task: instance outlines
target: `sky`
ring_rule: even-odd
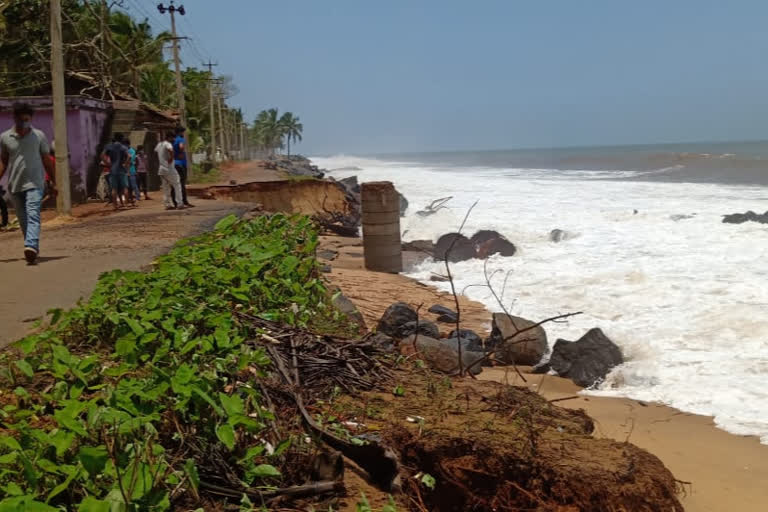
[[[217,73],[232,75],[241,92],[229,102],[243,108],[250,120],[261,110],[273,107],[294,112],[304,124],[304,141],[297,149],[307,155],[361,154],[675,142],[768,139],[768,2],[761,0],[710,1],[706,0],[560,0],[384,0],[184,0],[187,14],[178,23],[179,35],[191,37],[182,50],[184,64],[197,67],[204,56],[218,62]],[[126,9],[163,29],[168,17],[157,14],[156,0],[126,0]]]

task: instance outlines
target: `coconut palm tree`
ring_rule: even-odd
[[[285,137],[287,148],[287,153],[290,157],[290,149],[291,141],[302,141],[303,124],[300,121],[299,117],[294,115],[292,112],[285,112],[280,118],[279,123],[283,137]]]
[[[278,109],[274,108],[261,111],[254,122],[253,133],[255,142],[257,145],[273,154],[276,149],[282,147],[282,138],[283,134],[278,115]]]

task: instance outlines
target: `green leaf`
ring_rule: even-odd
[[[218,439],[231,451],[234,447],[235,442],[235,438],[234,429],[229,424],[219,426],[216,430],[216,434]]]
[[[91,496],[88,496],[81,502],[78,508],[78,512],[111,512],[111,502],[99,500]]]
[[[41,502],[36,501],[30,496],[19,496],[21,497],[8,498],[0,501],[0,512],[58,512],[58,509]]]
[[[127,356],[135,352],[136,348],[136,340],[128,337],[123,337],[118,339],[115,345],[115,351],[118,355],[123,356]]]
[[[72,466],[69,466],[70,469],[69,474],[65,481],[60,484],[53,489],[49,494],[46,501],[49,502],[53,498],[68,488],[73,480],[78,476],[80,471],[76,468]]]
[[[233,214],[230,214],[217,222],[213,228],[217,231],[223,231],[225,230],[237,222],[238,217]]]
[[[426,473],[422,475],[421,480],[422,484],[426,486],[428,488],[432,490],[435,488],[436,482],[435,478],[431,475],[427,473]]]
[[[122,481],[124,489],[130,489],[133,484],[133,493],[129,498],[132,500],[138,500],[152,490],[152,479],[153,475],[148,464],[141,462],[137,464],[131,463],[122,476]]]
[[[259,478],[276,477],[280,477],[281,474],[274,466],[266,464],[261,464],[257,466],[250,472],[252,476]]]
[[[244,414],[245,408],[243,400],[237,395],[229,396],[223,393],[219,393],[219,398],[222,406],[228,417]]]
[[[224,411],[210,396],[202,390],[196,386],[192,386],[192,391],[202,398],[213,407],[216,412],[221,416],[225,415]]]
[[[0,438],[0,445],[5,446],[10,449],[19,451],[22,449],[21,446],[16,439],[10,436],[6,435],[2,435]]]
[[[19,485],[14,482],[10,482],[5,488],[6,494],[10,496],[20,496],[24,495],[24,491]]]
[[[105,446],[101,445],[96,447],[86,446],[81,447],[79,452],[78,457],[84,467],[91,477],[94,477],[103,471],[106,465],[109,456]]]
[[[7,454],[0,456],[0,464],[11,464],[15,462],[18,456],[17,452],[12,452]]]
[[[393,395],[396,396],[401,397],[405,395],[405,390],[403,386],[401,385],[397,385],[393,390]]]
[[[15,364],[22,373],[28,377],[32,378],[34,375],[34,370],[26,359],[15,360]]]
[[[60,430],[49,437],[49,441],[50,445],[54,447],[56,452],[56,456],[59,457],[63,456],[65,452],[69,449],[72,444],[75,437],[75,433],[73,433]]]
[[[136,336],[141,336],[145,333],[145,329],[141,325],[139,322],[134,319],[130,318],[124,318],[125,321],[131,329]]]

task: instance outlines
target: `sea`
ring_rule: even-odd
[[[432,239],[457,230],[474,203],[463,230],[468,236],[481,229],[498,230],[519,248],[515,257],[491,257],[484,271],[484,261],[474,260],[452,264],[458,290],[495,312],[502,309],[484,282],[486,271],[497,294],[512,313],[535,321],[570,312],[583,312],[565,322],[545,325],[551,345],[558,339],[576,340],[592,327],[600,327],[622,350],[627,362],[613,370],[603,383],[585,393],[665,403],[682,411],[711,416],[718,427],[735,434],[758,436],[768,445],[768,226],[751,222],[737,225],[722,223],[723,214],[768,210],[768,142],[742,142],[409,154],[315,157],[311,160],[337,179],[356,175],[361,182],[391,180],[410,203],[400,226],[404,240]],[[408,271],[409,276],[448,291],[448,284],[428,281],[431,275],[445,273],[442,263],[428,261]],[[418,214],[439,199],[449,198],[435,214]],[[549,235],[555,228],[566,232],[563,240],[554,243]]]

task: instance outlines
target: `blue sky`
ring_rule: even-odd
[[[232,75],[241,92],[233,100],[252,119],[260,109],[274,107],[295,112],[304,123],[305,135],[300,150],[307,154],[370,153],[726,140],[768,139],[768,1],[649,0],[529,1],[477,0],[321,0],[185,0],[187,14],[178,24],[180,35],[192,36],[194,45],[184,44],[184,64],[199,65],[201,55],[219,61],[218,72]],[[148,12],[158,28],[160,19],[153,0],[127,0],[126,8],[137,15]]]

